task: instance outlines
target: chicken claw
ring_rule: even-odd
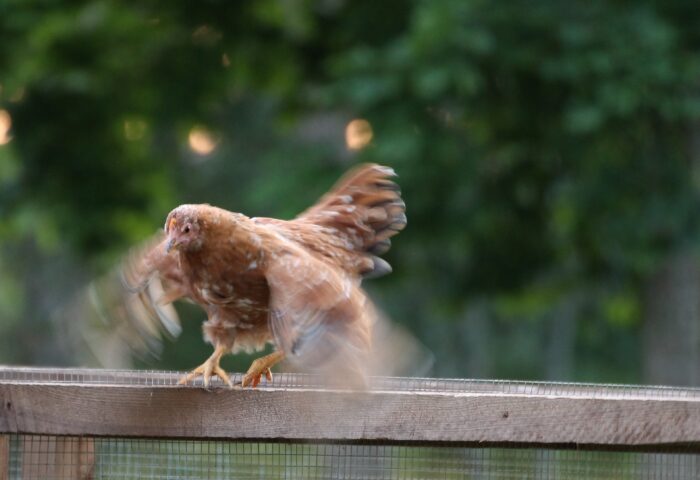
[[[265,375],[267,381],[271,382],[273,378],[270,367],[279,362],[284,356],[284,354],[280,352],[274,352],[274,353],[264,356],[253,361],[247,372],[243,377],[240,383],[243,388],[249,385],[253,388],[257,387],[262,379],[262,375]]]
[[[205,388],[209,387],[211,377],[214,375],[218,376],[218,377],[231,388],[233,385],[228,374],[221,368],[219,363],[221,357],[228,349],[222,346],[217,346],[214,352],[204,363],[185,375],[179,380],[178,384],[182,385],[186,385],[192,380],[201,375],[203,378],[203,383]]]

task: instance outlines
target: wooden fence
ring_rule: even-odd
[[[87,478],[95,455],[91,437],[233,440],[243,442],[299,442],[437,446],[538,448],[654,452],[700,453],[700,390],[664,387],[397,378],[376,378],[368,391],[346,391],[321,388],[310,375],[277,374],[273,384],[254,389],[229,389],[217,384],[210,391],[198,386],[177,386],[178,372],[160,372],[46,369],[0,367],[0,480],[10,477],[10,438],[19,434],[50,436],[54,461],[65,461],[61,438],[71,438],[70,471],[59,478]]]

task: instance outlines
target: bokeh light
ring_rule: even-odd
[[[9,133],[11,126],[11,118],[10,113],[5,110],[0,110],[0,145],[4,145],[10,142],[12,138]]]
[[[188,140],[190,148],[199,155],[205,156],[210,154],[217,148],[218,140],[212,132],[203,127],[198,126],[192,128],[189,133]]]
[[[371,141],[373,137],[373,131],[371,125],[367,120],[361,119],[355,119],[348,123],[345,130],[346,144],[348,149],[353,150],[360,150],[366,147]]]

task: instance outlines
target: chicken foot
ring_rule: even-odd
[[[229,349],[221,344],[217,344],[213,353],[204,363],[182,377],[178,383],[181,385],[186,385],[192,380],[201,375],[203,379],[204,386],[206,389],[209,385],[211,377],[214,375],[218,376],[225,383],[231,387],[233,386],[229,376],[220,366],[220,359]]]
[[[245,387],[249,385],[254,388],[260,383],[263,373],[268,381],[272,381],[272,373],[270,367],[271,367],[283,359],[285,355],[283,352],[277,351],[254,360],[247,372],[243,377],[241,381],[241,386]]]

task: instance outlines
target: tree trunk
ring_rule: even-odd
[[[552,381],[571,381],[573,377],[577,323],[580,306],[580,296],[574,293],[563,298],[553,310],[552,317],[548,323],[549,329],[545,355],[546,366],[545,364],[546,379]]]
[[[644,362],[645,382],[657,384],[696,386],[700,385],[700,269],[696,257],[690,252],[680,252],[669,259],[649,281],[645,293],[644,318]]]
[[[482,300],[477,300],[470,303],[466,308],[452,340],[457,342],[457,357],[462,363],[464,371],[459,373],[470,378],[490,378],[493,373],[493,357],[491,333],[491,320],[489,310],[486,302]]]

